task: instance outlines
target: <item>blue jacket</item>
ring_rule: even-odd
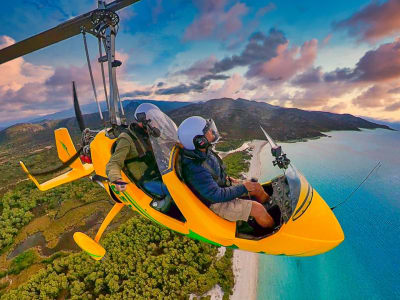
[[[226,174],[220,161],[212,151],[202,152],[198,150],[188,150],[184,149],[182,155],[182,172],[186,183],[197,196],[208,206],[215,203],[227,202],[241,196],[243,194],[248,192],[244,185],[227,186],[226,181]],[[209,168],[213,170],[215,175],[218,176],[218,182],[214,178],[209,169],[203,165],[205,160]]]

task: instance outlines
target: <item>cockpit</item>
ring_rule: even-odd
[[[261,239],[278,231],[283,224],[287,223],[292,216],[296,207],[299,199],[302,176],[292,164],[289,164],[286,169],[279,170],[280,174],[271,180],[262,184],[265,191],[269,194],[270,198],[264,205],[267,210],[275,220],[276,225],[274,229],[260,234],[255,234],[251,232],[245,222],[237,221],[236,234],[237,238],[252,239]],[[147,118],[151,119],[151,126],[156,130],[156,134],[150,134],[150,139],[154,154],[160,174],[163,175],[173,172],[180,181],[184,182],[179,158],[180,147],[177,134],[177,126],[168,116],[161,111],[156,109],[148,112]],[[177,219],[183,220],[184,218],[175,204],[173,199],[169,195],[168,199],[174,212],[170,212],[169,207],[162,212]],[[151,205],[154,209],[159,209],[160,201],[154,199]],[[172,187],[167,185],[169,191]]]

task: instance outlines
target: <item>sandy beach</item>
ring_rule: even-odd
[[[235,282],[232,295],[230,297],[231,300],[255,300],[257,297],[258,271],[258,264],[259,254],[240,250],[234,250],[232,267],[234,274]],[[260,151],[267,142],[260,140],[256,140],[244,143],[242,146],[237,149],[227,152],[219,152],[220,157],[224,157],[228,154],[249,149],[251,150],[252,156],[250,163],[250,169],[245,175],[247,179],[260,177],[261,169]],[[219,300],[223,298],[223,292],[217,284],[209,291],[201,296],[211,296],[211,300]],[[225,248],[221,247],[218,255],[223,255]],[[192,294],[188,299],[193,299],[197,297]]]
[[[259,254],[240,250],[234,250],[232,267],[234,273],[235,283],[233,289],[233,293],[230,297],[231,300],[253,300],[257,299],[258,267]],[[250,161],[250,168],[244,176],[249,179],[253,178],[260,178],[261,168],[260,152],[267,143],[266,141],[258,140],[252,140],[254,141],[244,143],[242,146],[234,150],[227,152],[220,152],[218,153],[222,158],[231,153],[251,149],[252,157]],[[221,300],[223,297],[223,291],[217,284],[210,291],[200,296],[210,296],[212,300]],[[225,251],[224,246],[219,249],[219,256],[223,255]],[[196,299],[198,296],[191,294],[189,299]]]
[[[257,297],[258,271],[258,264],[259,254],[240,250],[234,250],[233,263],[233,269],[235,277],[235,284],[233,290],[233,295],[229,298],[232,300],[243,300],[241,299],[255,300]],[[260,153],[261,149],[266,145],[266,141],[256,140],[249,143],[249,146],[252,150],[252,157],[249,171],[247,172],[246,177],[249,179],[253,177],[258,178],[260,177],[261,168]]]

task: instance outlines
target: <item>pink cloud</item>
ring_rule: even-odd
[[[360,95],[352,100],[353,104],[359,107],[366,108],[375,108],[382,107],[389,103],[393,101],[391,97],[390,99],[388,96],[387,90],[388,91],[387,87],[381,84],[376,84],[371,87],[370,87],[366,90]]]
[[[262,17],[269,12],[275,9],[276,9],[276,5],[275,4],[271,2],[272,3],[270,3],[263,7],[259,9],[256,13],[256,18],[258,18]]]
[[[208,100],[208,99],[223,98],[223,97],[234,98],[246,97],[247,96],[244,90],[242,89],[246,81],[241,75],[235,73],[228,79],[223,82],[223,84],[219,83],[214,83],[216,84],[211,85],[209,89],[201,94],[201,99]]]
[[[395,111],[400,110],[400,101],[397,101],[397,102],[390,105],[386,107],[385,106],[385,111]]]
[[[289,43],[281,44],[277,47],[277,55],[269,60],[259,64],[255,64],[251,66],[246,74],[248,78],[255,77],[260,78],[265,83],[271,83],[275,81],[279,82],[283,82],[289,79],[299,72],[303,71],[313,64],[317,55],[318,41],[314,39],[304,43],[301,47],[294,46],[296,47],[289,48]]]
[[[343,113],[348,106],[345,102],[341,102],[332,106],[325,106],[321,109],[324,111],[326,111],[336,113]]]
[[[359,76],[359,80],[366,81],[385,81],[390,80],[396,78],[400,76],[400,39],[396,39],[393,43],[385,43],[380,46],[375,50],[368,51],[360,60],[357,64],[354,74]]]
[[[189,79],[196,79],[210,72],[210,71],[214,66],[217,61],[216,56],[212,55],[204,59],[200,60],[199,60],[194,63],[188,68],[183,70],[176,73],[177,75],[182,74],[186,75]]]
[[[194,2],[200,11],[200,15],[186,29],[184,35],[184,40],[199,40],[215,34],[219,37],[224,39],[229,35],[241,29],[242,25],[241,17],[245,15],[248,11],[248,9],[246,5],[242,3],[237,3],[226,11],[225,7],[228,1],[224,0],[198,0]]]
[[[334,24],[334,27],[339,28],[347,29],[349,35],[358,37],[359,39],[364,41],[375,42],[380,39],[389,36],[400,33],[400,20],[399,16],[400,12],[400,1],[396,0],[389,0],[385,2],[379,1],[373,1],[368,5],[348,18]]]

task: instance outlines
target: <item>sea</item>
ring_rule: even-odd
[[[337,131],[324,133],[330,136],[304,142],[288,143],[280,143],[284,151],[299,171],[303,173],[309,182],[319,193],[331,207],[346,198],[363,180],[379,161],[381,164],[347,202],[336,208],[334,212],[342,227],[345,234],[344,243],[327,253],[312,257],[295,257],[260,255],[257,294],[257,299],[298,299],[400,299],[400,132],[381,129],[357,131]],[[263,180],[274,173],[268,144],[261,152]]]

